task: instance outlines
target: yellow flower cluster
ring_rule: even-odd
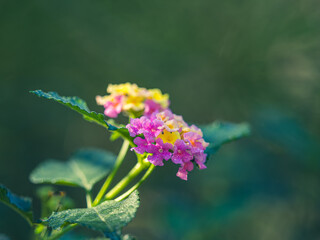
[[[109,84],[107,90],[108,95],[104,96],[97,96],[96,99],[98,105],[103,105],[106,109],[105,113],[115,110],[118,114],[120,111],[131,112],[141,112],[145,110],[145,104],[147,100],[152,100],[156,104],[163,109],[168,108],[169,104],[169,94],[162,94],[161,90],[157,89],[152,89],[140,88],[136,84],[126,83],[123,84]]]

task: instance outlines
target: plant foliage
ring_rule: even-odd
[[[137,190],[128,197],[128,198],[124,200],[119,202],[112,200],[106,201],[95,207],[89,208],[79,209],[75,209],[67,210],[59,212],[55,212],[46,220],[44,222],[54,229],[58,229],[66,223],[70,223],[72,224],[77,223],[92,229],[104,232],[107,235],[114,233],[129,223],[134,217],[138,207],[140,203]]]
[[[206,152],[210,155],[216,153],[223,144],[236,140],[249,135],[250,133],[250,128],[248,124],[247,123],[243,123],[237,124],[225,122],[216,121],[212,123],[207,125],[202,126],[201,129],[203,133],[205,141],[206,141],[210,144],[206,150]]]
[[[46,183],[74,186],[81,187],[90,192],[96,182],[100,180],[108,174],[112,168],[116,159],[115,155],[109,152],[103,150],[93,149],[82,149],[75,153],[67,162],[63,162],[55,160],[48,160],[42,163],[31,173],[30,177],[30,181],[37,184]]]
[[[10,190],[3,185],[0,184],[0,201],[7,205],[17,212],[22,216],[23,216],[31,225],[33,221],[32,202],[31,198],[18,196],[10,191]]]

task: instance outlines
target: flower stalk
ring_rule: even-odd
[[[114,200],[117,201],[121,201],[126,198],[133,192],[140,187],[141,184],[148,178],[155,168],[155,165],[151,164],[147,171],[146,172],[140,180],[131,188],[126,192]]]
[[[130,182],[140,174],[143,170],[147,168],[150,163],[141,162],[137,162],[136,164],[126,176],[115,186],[105,195],[104,200],[109,200],[115,198]]]
[[[95,206],[100,203],[100,202],[105,194],[113,179],[115,175],[118,171],[125,157],[129,147],[129,141],[125,139],[121,148],[118,156],[116,160],[114,168],[107,178],[105,182],[101,188],[94,201],[93,202],[93,206]]]
[[[71,224],[65,227],[59,232],[58,233],[53,235],[53,236],[46,238],[49,240],[54,240],[58,239],[68,232],[73,229],[77,226],[79,225],[76,222],[75,224]]]

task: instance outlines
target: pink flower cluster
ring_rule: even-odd
[[[183,119],[182,117],[174,114],[169,110],[167,110],[160,112],[155,112],[148,117],[144,116],[140,118],[131,119],[130,123],[126,126],[129,131],[131,137],[135,137],[134,142],[137,146],[132,149],[139,154],[143,154],[147,153],[147,160],[151,163],[157,166],[164,166],[163,160],[168,161],[170,158],[173,163],[181,165],[176,175],[184,180],[187,180],[187,173],[193,170],[194,166],[193,161],[197,164],[200,169],[206,168],[205,163],[207,155],[203,152],[209,144],[204,141],[202,131],[194,125],[189,126]]]

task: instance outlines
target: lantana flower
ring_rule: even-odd
[[[107,90],[108,95],[104,96],[97,96],[96,99],[97,104],[104,106],[105,109],[104,114],[111,118],[116,118],[122,111],[128,115],[133,116],[142,116],[140,115],[151,116],[154,112],[159,112],[169,107],[169,94],[164,94],[158,89],[152,89],[140,88],[135,84],[127,83],[115,85],[109,83]]]
[[[205,163],[207,156],[204,152],[209,143],[204,142],[202,131],[194,125],[189,126],[183,119],[182,116],[173,114],[169,109],[159,112],[155,112],[148,116],[143,116],[139,118],[131,119],[129,124],[126,126],[129,132],[131,137],[135,137],[134,142],[137,145],[131,149],[140,154],[147,154],[147,160],[151,163],[157,166],[164,166],[163,160],[167,161],[171,159],[173,163],[180,165],[177,176],[186,181],[188,173],[194,169],[194,163],[198,165],[199,169],[203,169],[206,168]]]

